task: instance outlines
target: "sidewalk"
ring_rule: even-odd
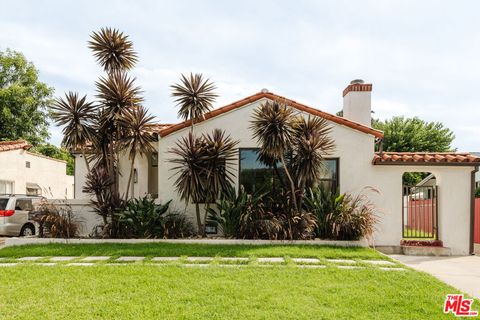
[[[480,256],[474,256],[441,257],[423,256],[389,255],[393,258],[416,270],[423,271],[430,274],[463,292],[467,293],[480,300]]]

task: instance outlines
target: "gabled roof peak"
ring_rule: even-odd
[[[335,123],[349,127],[367,134],[370,134],[378,138],[383,138],[383,132],[355,122],[305,105],[279,95],[263,90],[260,92],[220,108],[212,110],[204,115],[203,119],[197,119],[196,124],[231,111],[264,98],[272,100],[278,100],[298,110],[317,116],[324,118]],[[191,120],[187,120],[167,127],[158,131],[160,136],[163,137],[187,127],[191,125]]]

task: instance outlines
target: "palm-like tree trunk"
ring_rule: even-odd
[[[130,171],[128,180],[127,187],[125,194],[125,201],[127,201],[129,197],[129,193],[132,182],[132,178],[134,173],[134,168],[135,160],[136,156],[133,156],[131,163]],[[133,192],[133,187],[132,190]],[[133,193],[132,196],[133,198]]]
[[[298,210],[298,208],[295,193],[295,185],[293,180],[290,174],[286,165],[286,164],[283,153],[282,155],[281,153],[280,159],[282,163],[285,173],[290,183],[291,193],[292,193],[291,196],[293,207],[297,212]]]
[[[200,209],[199,204],[200,203],[196,202],[195,203],[196,216],[198,229],[197,233],[200,237],[201,236],[203,235],[202,228],[201,218],[200,213]]]

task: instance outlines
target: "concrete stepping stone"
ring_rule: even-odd
[[[292,258],[292,261],[296,263],[319,263],[320,261],[320,259],[314,258]]]
[[[376,265],[395,265],[395,263],[391,262],[392,261],[382,260],[363,260],[360,262]]]
[[[363,267],[357,266],[337,266],[337,268],[344,269],[364,269]]]
[[[355,264],[356,262],[356,261],[349,259],[327,259],[328,262],[334,263],[338,263]]]
[[[306,268],[310,269],[310,268],[314,269],[319,268],[326,268],[326,266],[324,265],[298,265],[299,268]]]
[[[222,267],[231,267],[236,268],[243,267],[247,267],[247,265],[243,264],[220,264],[217,266]]]
[[[43,258],[45,257],[32,256],[29,256],[20,258],[16,259],[19,261],[35,261]]]
[[[16,266],[19,264],[17,263],[0,263],[0,267],[9,267]]]
[[[79,257],[69,256],[58,256],[56,257],[52,257],[51,256],[50,261],[55,261],[59,262],[64,261],[70,261],[75,259]]]
[[[56,263],[50,262],[47,262],[43,263],[35,263],[35,265],[40,266],[55,266],[58,264]]]
[[[382,267],[379,269],[387,271],[407,271],[407,269],[401,268],[394,268]]]
[[[70,263],[66,265],[69,266],[94,266],[95,264],[96,263],[91,263],[85,262],[81,263],[82,262],[78,263]]]
[[[242,257],[223,257],[219,259],[222,261],[234,261],[232,262],[239,261],[248,261],[249,259],[250,258]]]
[[[112,257],[108,256],[90,256],[86,257],[80,260],[85,261],[105,261],[110,259]]]
[[[177,261],[181,258],[179,257],[156,257],[152,258],[152,261]]]
[[[184,267],[208,267],[211,265],[209,264],[183,264]]]
[[[257,262],[264,263],[283,263],[285,261],[283,257],[266,257],[264,258],[257,258]]]
[[[215,259],[212,257],[187,257],[186,260],[189,261],[212,261]]]
[[[127,261],[125,262],[134,261],[141,261],[145,259],[145,257],[141,256],[122,256],[117,259],[117,261]]]

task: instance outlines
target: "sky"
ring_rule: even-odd
[[[480,69],[480,1],[385,1],[338,1],[267,1],[223,1],[219,0],[187,1],[24,1],[3,1],[0,12],[0,51],[8,48],[20,51],[39,68],[40,80],[55,88],[55,97],[70,91],[76,91],[95,100],[95,81],[102,73],[87,46],[89,35],[105,26],[117,28],[129,35],[139,56],[139,62],[132,73],[144,91],[145,105],[160,123],[177,122],[175,106],[168,87],[177,81],[182,73],[202,73],[216,83],[218,97],[215,107],[219,107],[258,92],[263,88],[330,113],[341,111],[343,90],[352,79],[360,78],[373,85],[372,108],[377,118],[386,119],[396,115],[417,116],[428,121],[439,121],[455,132],[454,147],[459,151],[480,151],[479,73]],[[61,128],[51,126],[51,142],[58,145],[61,140]]]

